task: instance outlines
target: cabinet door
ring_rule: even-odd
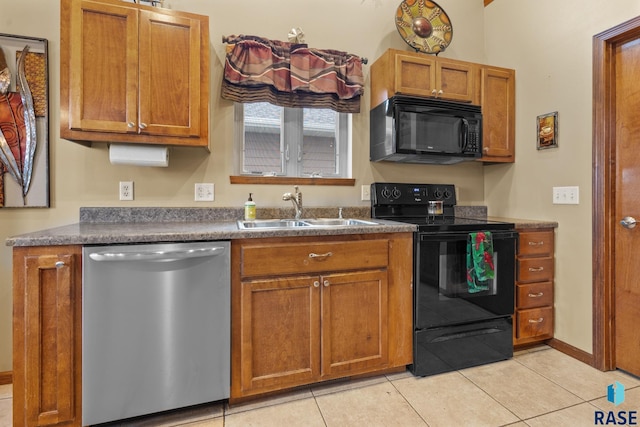
[[[436,87],[437,91],[436,96],[439,98],[467,102],[472,102],[474,95],[474,83],[473,64],[463,62],[438,59],[436,70]]]
[[[201,20],[155,13],[142,10],[140,14],[139,50],[140,82],[139,127],[142,134],[181,136],[198,136],[200,132],[200,77],[201,49],[200,42]]]
[[[483,114],[483,161],[492,162],[515,162],[515,74],[514,70],[490,67],[482,67],[481,103]]]
[[[424,56],[417,56],[398,54],[395,57],[395,92],[407,95],[430,97],[435,95],[434,91],[436,86],[436,67],[434,59]]]
[[[388,362],[388,286],[386,270],[374,270],[372,271],[325,275],[321,280],[322,294],[322,376],[326,377],[363,372],[386,366]]]
[[[77,130],[98,131],[124,133],[137,133],[138,77],[138,11],[134,8],[85,0],[72,0],[71,7],[70,38],[73,42],[70,46],[69,110],[69,128]]]
[[[319,276],[289,277],[264,280],[243,281],[241,285],[241,335],[233,339],[240,339],[240,365],[242,394],[249,395],[309,383],[318,379],[320,371],[320,332],[319,295]]]
[[[81,265],[81,247],[36,247],[32,248],[14,248],[14,273],[13,356],[14,385],[13,406],[14,425],[36,426],[45,425],[81,425]]]

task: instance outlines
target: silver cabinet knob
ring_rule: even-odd
[[[437,90],[435,89],[433,89],[431,93],[434,97],[435,96],[437,95]]]
[[[328,287],[330,284],[331,283],[327,280],[323,280],[325,281],[323,283],[324,287]]]
[[[133,128],[135,127],[135,123],[131,122],[128,122],[127,125],[128,128]]]
[[[313,284],[314,287],[318,288],[320,285],[319,281],[314,281]]]
[[[55,264],[56,269],[57,268],[60,268],[64,266],[66,264],[62,261],[57,261]]]
[[[624,217],[620,222],[621,225],[626,228],[631,229],[635,227],[636,225],[636,219],[630,216],[626,216],[628,217]]]
[[[139,126],[139,128],[143,130],[147,128],[147,124],[144,123],[140,123]]]

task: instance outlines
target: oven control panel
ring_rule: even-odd
[[[451,184],[418,184],[396,183],[371,183],[371,199],[372,205],[427,205],[429,201],[442,201],[444,205],[452,206],[456,204],[456,195],[455,186]]]

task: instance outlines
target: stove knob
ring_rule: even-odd
[[[450,198],[452,194],[451,193],[448,189],[445,189],[443,193],[444,197],[444,199],[448,199]]]
[[[440,189],[435,189],[434,192],[434,197],[437,199],[441,199],[443,195],[442,190]]]
[[[381,193],[382,197],[386,199],[390,198],[391,194],[389,189],[386,187],[384,187],[381,191]]]
[[[398,188],[394,188],[392,192],[392,196],[395,200],[396,199],[400,198],[401,194],[401,192]]]

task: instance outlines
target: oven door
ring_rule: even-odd
[[[471,293],[467,284],[466,261],[468,232],[429,232],[415,233],[415,258],[414,263],[415,293],[414,325],[417,330],[451,325],[455,325],[507,316],[514,314],[515,260],[516,243],[518,234],[514,230],[491,231],[493,242],[493,261],[495,268],[495,278],[488,283],[487,290]]]

